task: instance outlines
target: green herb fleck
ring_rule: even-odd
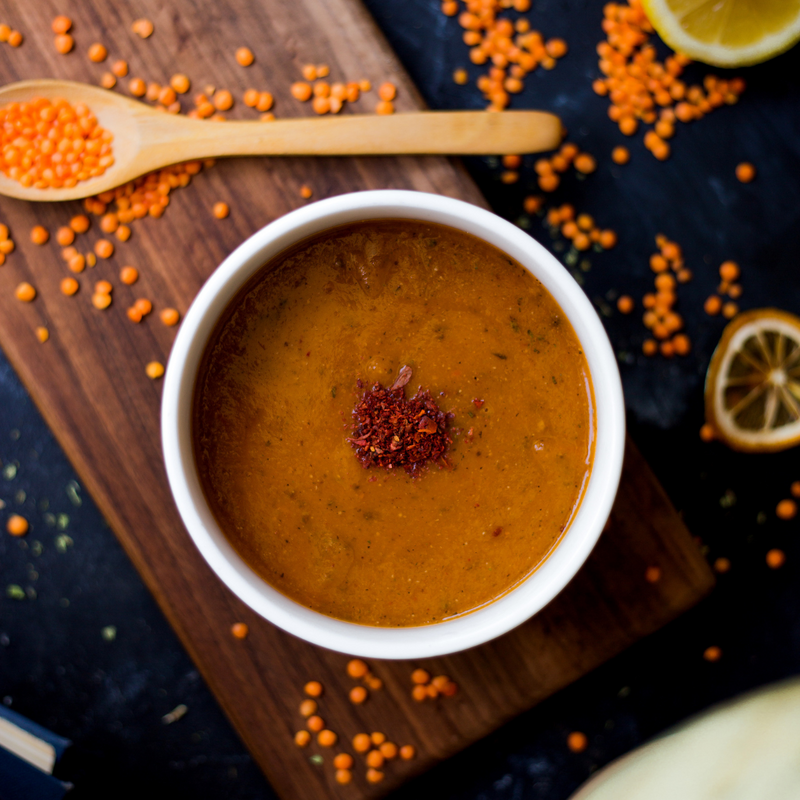
[[[11,584],[6,587],[6,594],[9,598],[17,600],[23,600],[25,597],[25,593],[23,589],[19,585],[15,584]]]
[[[115,639],[117,634],[117,630],[115,626],[110,625],[105,627],[101,631],[101,636],[105,641],[110,642]]]
[[[331,395],[334,399],[336,397],[337,391],[337,386],[333,386],[331,390]]]
[[[735,505],[737,500],[735,493],[729,488],[721,498],[720,497],[719,503],[722,508],[729,508]]]
[[[503,360],[507,360],[507,355],[499,353],[492,353],[492,355],[493,355],[499,359]]]
[[[322,755],[318,754],[313,755],[308,758],[310,762],[315,765],[321,765],[324,763],[324,759]]]
[[[80,485],[74,480],[70,480],[67,484],[66,489],[66,493],[69,499],[76,508],[82,505],[82,500],[79,493],[80,491]]]
[[[56,522],[57,528],[60,530],[64,530],[68,527],[69,523],[69,516],[64,513],[60,513],[57,515]]]
[[[74,543],[73,539],[69,536],[65,534],[61,534],[55,538],[55,543],[56,549],[61,553],[65,553],[69,547],[71,547]]]

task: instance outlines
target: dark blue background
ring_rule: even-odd
[[[800,49],[739,73],[749,85],[739,105],[720,108],[698,123],[679,125],[669,161],[657,162],[645,149],[639,136],[626,140],[607,116],[607,100],[594,95],[602,1],[538,0],[528,16],[536,30],[566,39],[571,50],[553,71],[536,70],[511,106],[550,109],[560,114],[572,140],[596,156],[600,168],[584,181],[570,175],[555,194],[555,202],[570,202],[619,234],[619,246],[606,253],[589,253],[590,269],[578,272],[604,320],[620,359],[631,431],[710,560],[726,555],[734,564],[710,597],[695,609],[576,684],[400,791],[402,797],[564,800],[593,771],[672,724],[720,700],[800,671],[800,547],[797,521],[779,522],[773,511],[800,473],[796,450],[769,456],[744,456],[699,441],[703,376],[725,321],[705,316],[701,304],[718,283],[717,266],[727,258],[742,264],[742,309],[774,305],[800,314]],[[273,793],[235,735],[67,461],[8,364],[0,354],[0,496],[5,504],[0,520],[18,509],[33,522],[33,531],[21,541],[0,533],[0,696],[2,702],[76,742],[57,774],[76,783],[75,798],[162,796],[202,798],[271,798]],[[457,21],[442,16],[437,0],[366,0],[369,7],[432,108],[481,108],[483,104]],[[695,347],[685,359],[646,359],[640,355],[645,332],[638,312],[626,318],[616,313],[614,301],[619,292],[639,298],[653,286],[648,261],[658,231],[680,242],[696,279],[679,290],[679,308]],[[547,246],[555,245],[541,219],[522,214],[522,198],[537,190],[530,157],[518,185],[502,185],[496,159],[471,159],[467,165],[497,212],[522,225]],[[564,741],[571,730],[585,731],[591,744],[583,754],[570,754]],[[736,163],[752,160],[759,172],[755,182],[743,186],[733,177]],[[768,570],[763,557],[772,546],[784,549],[789,561],[780,571]],[[624,142],[632,152],[631,164],[618,168],[608,158],[613,146]],[[160,717],[182,702],[190,709],[182,720],[166,727]],[[722,661],[709,665],[701,656],[711,643],[722,647]],[[453,84],[452,70],[464,66],[471,72],[467,87]],[[6,596],[11,583],[27,591],[23,601]],[[688,77],[699,80],[709,69],[693,64]],[[112,641],[102,636],[108,625],[117,629]]]

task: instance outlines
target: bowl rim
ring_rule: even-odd
[[[207,563],[229,589],[256,612],[279,627],[311,643],[348,654],[375,658],[402,659],[440,656],[480,645],[509,631],[539,612],[569,583],[594,548],[608,518],[620,480],[625,442],[625,416],[621,382],[614,352],[601,322],[588,298],[562,264],[531,236],[486,209],[446,196],[406,190],[371,190],[335,196],[304,206],[273,221],[247,239],[226,258],[206,281],[186,314],[171,351],[164,381],[161,420],[163,450],[169,486],[187,531]],[[210,511],[197,476],[191,432],[192,404],[197,370],[209,338],[221,314],[245,283],[270,259],[293,244],[313,234],[349,222],[384,218],[420,219],[461,229],[493,244],[532,272],[552,295],[574,328],[587,359],[594,396],[595,432],[594,460],[581,502],[561,540],[544,562],[516,587],[488,605],[457,618],[423,626],[397,628],[375,627],[342,621],[310,609],[285,596],[257,575],[230,545]]]

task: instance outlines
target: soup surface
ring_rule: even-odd
[[[242,558],[272,586],[305,606],[340,619],[377,626],[410,626],[434,623],[475,610],[508,592],[541,564],[560,539],[580,501],[591,469],[595,426],[588,367],[574,331],[553,298],[529,272],[493,246],[461,231],[417,220],[372,220],[327,230],[282,253],[263,268],[230,305],[210,339],[195,389],[193,430],[196,460],[206,496],[218,523]],[[348,439],[354,432],[353,411],[372,384],[391,385],[404,365],[413,370],[406,397],[423,387],[449,417],[446,462],[429,463],[412,477],[402,469],[364,468]]]

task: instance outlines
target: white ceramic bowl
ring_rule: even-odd
[[[475,646],[499,636],[536,614],[566,586],[587,558],[601,534],[617,490],[622,465],[625,428],[623,395],[615,357],[601,322],[583,292],[560,263],[527,234],[492,213],[465,202],[427,193],[388,190],[352,193],[316,202],[283,216],[253,235],[229,255],[204,285],[184,319],[171,354],[165,378],[162,406],[162,441],[170,486],[183,522],[202,555],[224,583],[251,608],[281,628],[315,644],[354,655],[381,658],[419,658],[447,654]],[[569,319],[583,347],[593,381],[597,435],[593,468],[583,501],[562,540],[546,561],[517,588],[480,610],[449,621],[411,628],[382,628],[343,622],[304,607],[272,588],[243,561],[221,531],[206,502],[195,466],[191,429],[192,401],[197,371],[209,337],[224,310],[247,280],[274,256],[301,239],[334,226],[374,218],[410,218],[439,223],[469,232],[499,248],[533,273],[550,292]]]

